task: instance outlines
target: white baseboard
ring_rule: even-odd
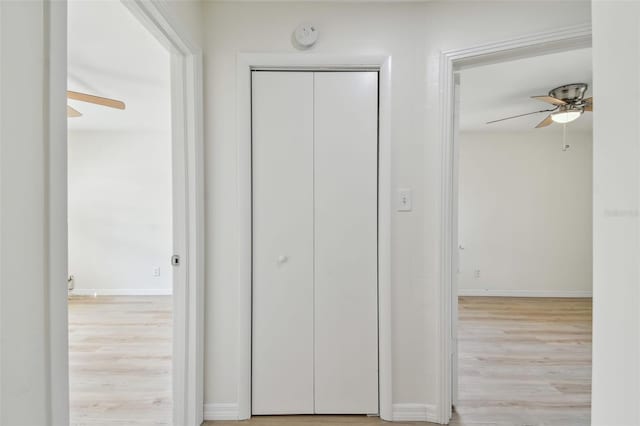
[[[210,404],[204,404],[204,420],[239,420],[238,404],[234,403],[214,403]]]
[[[436,407],[435,405],[428,404],[406,403],[399,403],[397,404],[393,404],[392,409],[392,415],[393,421],[412,421],[431,422],[438,423],[438,419]]]
[[[393,421],[414,421],[437,422],[437,414],[435,405],[423,404],[393,404]],[[204,420],[210,421],[219,420],[239,420],[238,404],[234,403],[213,403],[204,405]]]
[[[172,288],[166,289],[95,289],[75,288],[69,292],[70,295],[85,296],[129,296],[172,295]]]
[[[458,296],[481,296],[504,297],[535,297],[542,298],[547,297],[570,298],[588,298],[592,297],[592,291],[566,291],[544,290],[503,290],[481,289],[458,289]]]

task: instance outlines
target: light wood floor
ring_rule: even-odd
[[[170,296],[104,296],[100,297],[73,297],[69,299],[69,343],[71,422],[73,426],[88,425],[167,425],[171,423],[171,391],[172,321]]]
[[[460,398],[450,426],[527,426],[540,425],[557,426],[590,425],[591,335],[591,299],[553,299],[465,297],[460,299],[459,330],[459,370]],[[365,426],[387,424],[378,418],[359,416],[258,416],[240,424],[267,426],[288,425],[312,426],[331,425]],[[237,422],[218,421],[205,423],[210,426],[237,426]],[[392,424],[411,425],[432,423],[401,422]]]
[[[459,344],[460,399],[451,426],[589,425],[590,407],[591,343],[591,299],[545,299],[465,297],[460,299]],[[71,408],[72,425],[158,425],[170,423],[171,411],[170,385],[171,377],[171,310],[169,297],[126,297],[72,298],[69,303]],[[317,426],[326,424],[356,426],[374,425],[386,423],[374,417],[352,416],[259,416],[243,422],[204,422],[210,426],[260,425],[265,426],[289,425]],[[416,425],[412,421],[395,424]]]
[[[459,320],[459,403],[457,407],[457,422],[464,425],[487,424],[514,425],[588,425],[590,420],[591,362],[591,299],[518,298],[462,297],[460,301]]]

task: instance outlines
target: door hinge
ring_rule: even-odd
[[[173,255],[171,258],[171,265],[175,267],[180,266],[180,256],[178,255]]]

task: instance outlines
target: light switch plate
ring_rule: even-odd
[[[402,211],[404,212],[412,210],[412,190],[407,188],[398,189],[397,194],[397,211]]]

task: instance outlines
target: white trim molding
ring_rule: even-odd
[[[204,398],[204,206],[203,103],[202,51],[167,9],[163,0],[120,0],[157,40],[167,48],[171,54],[172,151],[173,173],[173,233],[174,253],[180,256],[181,264],[173,270],[173,380],[173,425],[198,426],[203,422]]]
[[[397,403],[393,405],[393,421],[404,422],[410,421],[425,422],[438,422],[438,417],[437,406],[430,404],[406,403]]]
[[[472,47],[441,52],[439,74],[440,99],[439,103],[440,125],[440,138],[442,145],[441,172],[441,185],[440,283],[438,294],[440,310],[438,319],[439,371],[437,378],[439,391],[437,423],[447,424],[451,418],[453,394],[452,357],[457,337],[452,317],[457,310],[457,298],[452,296],[457,293],[455,278],[453,274],[456,270],[454,249],[457,245],[456,227],[454,220],[457,216],[457,194],[455,186],[457,165],[456,150],[454,142],[455,71],[480,65],[502,62],[515,59],[583,48],[591,47],[591,24],[586,24],[553,31],[539,33]]]
[[[392,420],[391,299],[390,249],[391,197],[391,128],[390,124],[391,102],[391,57],[386,55],[333,55],[298,53],[240,53],[237,58],[237,92],[238,184],[239,235],[238,270],[239,277],[238,296],[239,303],[238,366],[238,419],[247,419],[251,417],[251,323],[252,263],[251,130],[251,70],[257,68],[324,70],[379,70],[379,138],[378,249],[379,351],[379,407],[380,417],[385,420]]]
[[[204,421],[240,420],[238,408],[238,404],[234,403],[215,403],[211,404],[204,404]]]
[[[127,288],[113,289],[95,289],[75,288],[69,292],[69,295],[74,296],[149,296],[168,295],[172,295],[172,288],[158,289],[131,289]]]
[[[44,4],[45,34],[45,52],[48,77],[45,83],[46,92],[44,110],[48,127],[44,142],[47,146],[47,169],[48,195],[46,205],[46,226],[48,250],[47,269],[48,278],[49,354],[49,389],[47,390],[51,413],[51,425],[69,424],[68,316],[67,295],[66,287],[59,284],[65,281],[68,275],[67,148],[66,84],[67,80],[67,1],[45,0]]]
[[[505,290],[483,289],[458,289],[458,296],[470,296],[505,297],[518,297],[541,298],[592,298],[592,291],[573,291],[569,290],[565,291],[547,290]]]

